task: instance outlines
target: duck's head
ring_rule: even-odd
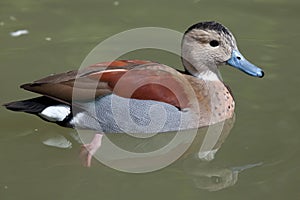
[[[264,77],[264,72],[259,68],[247,61],[239,51],[237,47],[236,41],[232,33],[225,27],[221,24],[216,22],[201,22],[196,24],[195,24],[188,28],[183,37],[182,44],[182,58],[183,64],[188,72],[195,76],[205,77],[209,79],[220,78],[219,74],[218,67],[223,64],[227,64],[232,66],[252,76],[259,77]]]

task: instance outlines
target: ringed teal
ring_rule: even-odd
[[[208,126],[233,117],[235,104],[230,91],[223,83],[218,68],[222,65],[230,65],[254,77],[264,77],[264,71],[247,61],[239,51],[234,36],[226,27],[216,22],[201,22],[190,26],[184,34],[182,41],[182,61],[185,71],[179,71],[165,65],[154,62],[141,60],[121,60],[98,63],[80,70],[76,70],[49,76],[21,86],[21,88],[43,95],[36,98],[13,102],[5,104],[6,108],[15,111],[20,111],[34,114],[47,121],[66,127],[89,129],[98,131],[91,143],[83,145],[83,153],[85,161],[85,165],[90,166],[92,156],[100,146],[103,133],[119,133],[126,132],[139,133],[166,132]]]

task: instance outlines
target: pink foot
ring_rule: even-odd
[[[101,145],[103,134],[98,134],[100,133],[96,134],[95,135],[92,140],[91,143],[87,144],[83,144],[81,148],[80,153],[79,155],[81,159],[84,166],[89,167],[91,166],[91,162],[93,155],[94,155]]]

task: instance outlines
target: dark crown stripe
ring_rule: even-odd
[[[231,34],[228,29],[221,24],[217,22],[213,21],[208,21],[210,22],[201,22],[193,25],[186,30],[185,34],[186,34],[192,30],[195,29],[209,30],[213,30],[220,33],[222,32],[223,33],[226,35],[231,35]]]

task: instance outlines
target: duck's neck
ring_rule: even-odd
[[[217,69],[214,71],[211,70],[204,66],[199,66],[195,67],[190,64],[184,63],[185,70],[190,74],[200,79],[207,81],[221,81],[222,83],[222,78],[220,73],[218,69]],[[204,69],[200,71],[196,69]]]
[[[216,73],[215,73],[211,71],[207,70],[209,71],[205,71],[198,73],[200,72],[198,72],[197,78],[202,79],[206,81],[221,81],[220,75],[219,77]]]

